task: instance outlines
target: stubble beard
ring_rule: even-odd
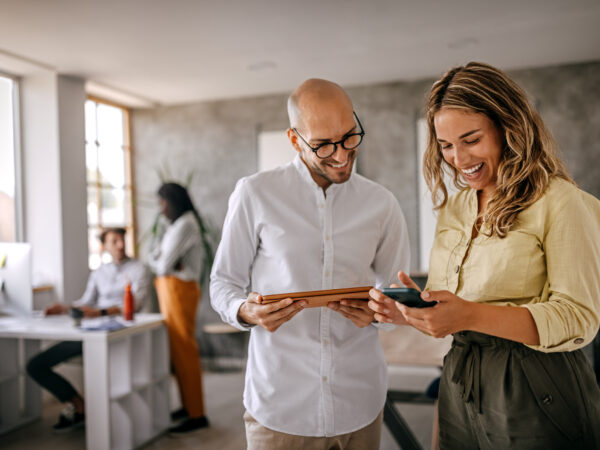
[[[349,165],[347,175],[344,176],[343,179],[333,179],[327,174],[326,170],[315,162],[312,163],[312,168],[315,173],[324,179],[328,182],[332,184],[340,184],[345,182],[349,180],[352,174],[352,168],[355,162],[356,150],[353,150],[351,154],[348,157]]]

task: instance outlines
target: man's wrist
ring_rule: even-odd
[[[255,326],[255,324],[248,322],[248,321],[245,317],[245,309],[247,306],[247,302],[246,300],[241,303],[241,304],[236,315],[236,319],[239,324],[243,327],[246,328],[250,328]]]
[[[243,315],[243,308],[245,307],[246,303],[246,301],[243,301],[238,309],[236,320],[242,325],[246,326],[250,326],[251,324],[248,323],[245,319]]]

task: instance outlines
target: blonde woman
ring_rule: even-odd
[[[424,174],[439,213],[427,287],[421,295],[424,300],[437,302],[432,308],[407,308],[373,289],[369,305],[376,313],[376,320],[410,325],[437,338],[453,333],[453,346],[445,358],[439,396],[439,444],[442,449],[512,448],[525,449],[600,448],[600,392],[590,365],[580,349],[592,341],[598,329],[600,309],[600,201],[577,188],[554,151],[554,145],[540,117],[530,105],[524,92],[504,73],[486,64],[472,63],[451,70],[432,86],[427,106],[429,137],[424,163]],[[459,192],[449,199],[442,172],[451,172]],[[403,272],[399,274],[401,282],[410,287],[417,287]]]

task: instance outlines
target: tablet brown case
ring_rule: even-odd
[[[369,291],[373,286],[366,286],[364,287],[358,287],[326,290],[310,291],[287,293],[262,296],[262,304],[266,304],[288,298],[291,298],[295,300],[307,300],[308,302],[307,308],[326,306],[328,302],[335,301],[339,301],[343,299],[356,299],[369,300]]]

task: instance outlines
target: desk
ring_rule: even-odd
[[[83,341],[84,390],[86,422],[86,445],[88,449],[129,449],[139,447],[166,430],[169,424],[168,394],[169,390],[169,355],[166,329],[160,314],[137,314],[133,326],[112,332],[100,331],[83,331],[74,327],[70,318],[66,316],[54,316],[43,318],[0,317],[0,435],[41,417],[41,389],[25,372],[25,366],[30,357],[39,352],[41,340]]]

